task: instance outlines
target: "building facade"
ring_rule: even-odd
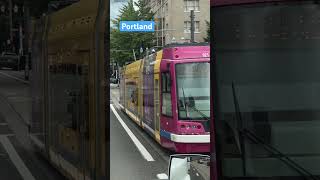
[[[209,0],[146,0],[154,13],[155,13],[156,29],[156,34],[155,32],[157,38],[155,43],[157,47],[161,47],[167,44],[176,42],[181,43],[186,42],[190,42],[191,38],[191,10],[194,10],[195,18],[194,17],[195,27],[195,31],[194,38],[195,42],[204,42],[204,40],[207,36],[208,25],[207,24],[210,20],[210,4]]]

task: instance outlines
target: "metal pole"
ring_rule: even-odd
[[[164,45],[164,40],[163,42],[164,32],[164,20],[163,5],[163,0],[161,0],[161,20],[162,24],[161,22],[162,28],[162,32],[161,30],[162,34],[161,36],[162,48]]]
[[[159,18],[157,18],[156,32],[156,43],[158,47],[159,45],[159,41],[158,36],[159,38],[159,31],[158,33],[159,27]]]
[[[30,39],[28,38],[30,38],[29,34],[31,33],[30,30],[30,11],[29,4],[26,4],[24,8],[25,8],[25,14],[24,12],[25,22],[25,40],[27,51],[27,53],[25,55],[25,80],[29,80],[29,72],[30,56],[29,56],[31,53],[31,47],[29,47],[30,43],[29,44]]]
[[[134,61],[136,61],[136,57],[134,49],[131,51],[133,51]]]
[[[9,33],[10,31],[10,50],[13,51],[12,47],[13,49],[12,43],[13,45],[13,31],[12,33],[13,25],[13,21],[12,17],[13,19],[12,10],[12,0],[8,0],[9,6],[9,27],[10,25],[9,29],[10,27]]]
[[[19,25],[19,42],[20,44],[19,53],[22,57],[23,53],[23,40],[22,25],[22,21]]]
[[[18,67],[18,71],[20,71],[20,68],[21,58],[23,55],[23,41],[22,26],[22,21],[19,25],[19,41],[20,45],[19,52]]]
[[[194,17],[195,19],[194,10],[191,10],[191,16],[190,14],[191,22],[191,43],[195,42],[194,41],[194,37],[195,27]]]
[[[101,144],[102,136],[101,132],[103,128],[101,127],[102,121],[105,121],[105,119],[101,119],[102,115],[103,113],[104,115],[104,108],[102,111],[101,106],[103,100],[101,98],[102,94],[101,83],[105,77],[101,77],[101,74],[105,73],[100,71],[103,69],[100,69],[101,65],[100,61],[101,49],[100,39],[103,38],[100,33],[101,25],[100,20],[103,19],[104,8],[106,2],[103,0],[97,0],[98,6],[95,28],[95,83],[94,81],[95,88],[95,116],[96,120],[95,125],[95,178],[96,180],[101,179],[101,161],[103,161],[101,158]]]

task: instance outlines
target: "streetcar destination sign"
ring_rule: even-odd
[[[120,32],[154,32],[154,21],[120,21],[120,26],[119,28]]]

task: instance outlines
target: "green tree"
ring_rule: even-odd
[[[207,37],[204,38],[204,41],[209,42],[210,42],[210,31],[211,33],[210,29],[211,27],[210,26],[210,22],[206,21],[207,27]]]
[[[119,32],[119,27],[120,21],[138,21],[142,20],[144,21],[148,21],[153,19],[153,14],[147,4],[146,0],[140,0],[134,4],[133,0],[130,0],[127,4],[120,9],[120,15],[115,19],[111,22],[115,25],[111,29],[110,46],[111,44],[111,52],[110,56],[112,61],[117,61],[120,65],[124,65],[127,62],[133,61],[133,50],[135,51],[137,59],[142,58],[144,54],[140,54],[140,48],[152,47],[154,34],[152,33],[123,32]],[[133,9],[135,4],[138,8],[138,10]]]

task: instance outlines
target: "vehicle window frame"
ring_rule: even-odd
[[[161,115],[164,116],[172,118],[173,116],[173,108],[171,88],[172,88],[172,83],[170,82],[172,79],[169,71],[166,71],[161,73]],[[170,105],[171,113],[164,113],[162,110],[164,105],[163,100],[164,102],[164,94],[169,94],[170,96]]]

